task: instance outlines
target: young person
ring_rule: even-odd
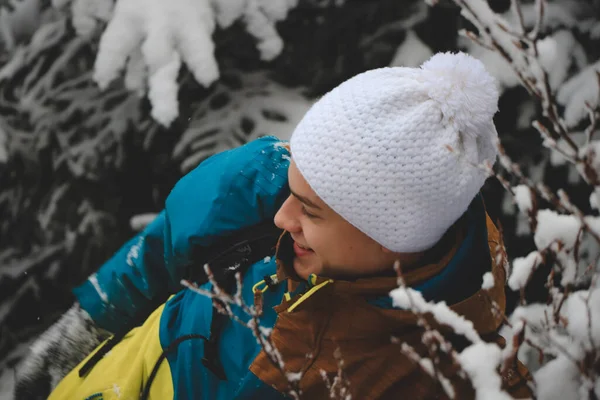
[[[404,281],[430,301],[445,301],[453,310],[470,320],[483,339],[502,343],[497,331],[503,319],[494,307],[504,308],[505,267],[497,263],[503,250],[501,236],[487,215],[479,192],[487,176],[477,165],[495,162],[497,134],[492,119],[497,109],[498,92],[494,81],[480,62],[465,54],[437,54],[419,68],[383,68],[359,74],[322,97],[308,112],[291,136],[291,151],[275,137],[266,137],[208,159],[178,182],[167,200],[165,210],[76,291],[79,303],[35,344],[17,386],[17,397],[29,398],[57,384],[49,399],[116,399],[120,398],[181,399],[286,398],[294,381],[304,398],[323,399],[331,397],[325,381],[337,375],[341,358],[347,387],[354,399],[410,398],[414,399],[447,398],[439,384],[403,353],[400,343],[410,344],[421,356],[429,357],[422,339],[424,329],[413,312],[394,308],[389,294],[398,284],[394,264],[399,265]],[[215,290],[202,271],[202,263],[208,262],[216,280],[231,290],[235,285],[230,272],[243,272],[242,296],[246,304],[262,309],[260,325],[268,331],[284,365],[285,375],[258,343],[251,330],[238,321],[220,317],[210,298],[179,286],[185,276],[209,290]],[[57,383],[61,374],[47,376],[53,353],[86,353],[99,335],[98,327],[116,334]],[[516,364],[503,375],[503,388],[516,398],[529,397],[526,369]],[[474,398],[474,390],[449,358],[440,357],[440,367],[453,385],[458,399]],[[432,322],[458,350],[468,345],[465,339]],[[492,272],[495,286],[486,290],[481,288],[484,273]],[[232,312],[242,321],[250,320],[240,307],[231,305]],[[280,234],[271,230],[272,220],[283,232],[272,255],[269,251]]]

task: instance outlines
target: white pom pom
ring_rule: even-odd
[[[465,53],[438,53],[432,57],[421,66],[423,73],[423,84],[428,85],[427,91],[430,98],[438,103],[445,120],[449,123],[453,124],[460,133],[475,138],[487,130],[483,127],[489,126],[498,107],[499,92],[495,80],[486,70],[482,62]]]

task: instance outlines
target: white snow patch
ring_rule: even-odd
[[[72,24],[76,32],[80,36],[91,36],[99,23],[103,23],[108,21],[112,14],[113,4],[113,0],[74,0],[71,4]]]
[[[102,290],[98,281],[97,276],[96,274],[92,274],[88,279],[93,286],[96,291],[103,302],[108,303],[108,297],[106,293]]]
[[[481,341],[480,337],[474,327],[472,322],[457,314],[448,307],[445,302],[432,303],[425,301],[421,293],[410,288],[404,287],[400,287],[391,291],[390,295],[393,301],[393,305],[400,308],[414,311],[420,313],[431,313],[438,322],[449,326],[453,329],[455,333],[463,335],[469,340],[474,343]]]
[[[596,210],[600,210],[599,204],[599,198],[600,190],[599,188],[595,188],[595,190],[591,193],[589,201],[590,203],[591,208]]]
[[[114,383],[112,388],[113,390],[113,391],[117,397],[117,398],[121,398],[121,390],[119,386],[115,383]]]
[[[181,64],[185,63],[198,83],[207,87],[217,80],[220,74],[214,53],[215,47],[212,37],[216,24],[226,28],[237,20],[241,20],[250,34],[254,36],[262,60],[271,61],[280,54],[284,44],[276,29],[276,23],[286,18],[289,11],[297,5],[298,0],[117,0],[112,17],[100,40],[99,49],[95,64],[94,79],[103,90],[126,68],[126,86],[142,94],[147,82],[149,99],[152,105],[152,116],[161,124],[169,126],[178,115],[178,86],[177,79]],[[101,19],[106,17],[108,0],[75,0],[73,6],[79,16],[74,22],[79,32],[88,33],[95,25],[94,18]]]
[[[561,285],[565,286],[566,285],[575,282],[578,273],[577,264],[574,258],[571,254],[562,251],[555,254],[562,267]]]
[[[579,221],[575,216],[569,215],[561,215],[552,210],[544,209],[537,212],[537,225],[534,237],[534,241],[538,249],[542,250],[550,246],[553,242],[560,241],[564,244],[567,249],[573,248],[577,238],[581,225]]]
[[[145,213],[143,214],[134,215],[134,216],[130,218],[130,226],[132,230],[136,231],[140,231],[146,228],[149,224],[155,220],[158,214],[154,213]]]
[[[483,276],[483,278],[482,289],[487,290],[492,289],[494,286],[495,281],[494,278],[493,274],[490,272],[486,272]]]
[[[514,187],[513,186],[514,198],[516,203],[518,207],[521,212],[527,215],[529,211],[531,211],[533,207],[533,202],[531,189],[525,185],[519,185]]]
[[[184,60],[197,81],[207,87],[219,77],[219,71],[214,55],[214,45],[212,35],[215,25],[213,12],[208,0],[174,0],[167,2],[159,0],[120,0],[115,3],[114,14],[100,40],[98,53],[95,64],[94,77],[101,89],[105,89],[111,81],[117,77],[124,68],[129,57],[141,48],[144,60],[148,68],[149,97],[152,104],[152,116],[162,124],[168,126],[178,114],[177,94],[178,90],[177,78],[182,59]]]
[[[502,380],[496,369],[501,360],[501,350],[496,344],[482,342],[478,342],[464,349],[458,356],[461,366],[470,378],[476,392],[476,400],[509,400],[513,398],[501,390]]]
[[[401,45],[397,49],[393,58],[390,64],[390,67],[419,67],[424,62],[430,58],[433,54],[432,50],[422,41],[418,37],[414,30],[408,30],[405,38]]]
[[[595,289],[590,292],[586,291],[579,291],[574,293],[568,297],[562,310],[564,315],[568,321],[567,330],[571,336],[588,349],[596,348],[600,343],[600,289]]]
[[[534,373],[534,378],[537,388],[536,399],[545,400],[579,400],[578,392],[580,384],[578,378],[579,374],[576,365],[566,356],[561,354],[555,359],[547,363]]]
[[[130,267],[134,267],[134,262],[139,256],[141,252],[141,249],[145,241],[145,240],[144,236],[139,236],[137,241],[138,242],[131,246],[131,247],[127,254],[126,258],[126,262]]]
[[[525,287],[531,275],[543,260],[541,254],[537,251],[533,251],[525,257],[514,258],[513,267],[508,282],[509,287],[513,290],[518,290]]]
[[[557,95],[557,100],[560,104],[565,106],[564,116],[566,123],[570,126],[574,126],[580,121],[588,117],[586,103],[590,104],[594,109],[598,104],[599,88],[597,76],[597,72],[600,71],[600,61],[596,61],[565,82],[559,89]]]
[[[299,381],[302,377],[302,372],[286,372],[286,377],[289,383],[290,382],[295,382]]]

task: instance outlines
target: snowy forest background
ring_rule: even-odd
[[[514,40],[547,71],[547,97],[527,85],[527,79],[541,76],[531,64],[512,66],[491,42],[458,34],[462,30],[482,30],[469,16],[486,14],[481,1],[353,0],[116,0],[0,0],[0,399],[8,398],[14,370],[30,342],[74,302],[69,290],[81,282],[159,211],[174,182],[208,156],[269,133],[286,139],[313,100],[360,71],[385,66],[418,66],[435,52],[462,49],[482,60],[503,89],[496,124],[507,156],[496,168],[502,179],[491,179],[483,190],[489,214],[502,225],[513,275],[509,303],[513,325],[507,335],[521,338],[519,355],[535,370],[538,364],[551,365],[535,377],[559,379],[562,392],[552,388],[538,393],[538,398],[599,398],[600,299],[595,292],[599,248],[597,223],[598,143],[593,138],[598,107],[598,71],[600,67],[600,0],[521,1],[501,0],[488,0],[488,5],[507,25],[530,33],[528,40]],[[567,360],[540,336],[539,327],[576,354]],[[541,316],[558,316],[554,323],[538,324]],[[514,72],[532,67],[531,76]],[[529,39],[537,44],[532,54]]]

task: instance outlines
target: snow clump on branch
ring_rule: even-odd
[[[178,115],[178,87],[177,78],[183,61],[200,84],[207,87],[219,78],[219,68],[214,54],[215,46],[212,37],[216,25],[225,29],[238,20],[243,21],[247,30],[257,41],[257,46],[262,60],[269,61],[278,56],[283,48],[283,42],[275,27],[276,22],[286,19],[289,10],[297,6],[297,0],[172,0],[167,2],[162,0],[117,0],[112,11],[107,1],[75,0],[71,3],[73,23],[79,35],[89,35],[96,27],[95,21],[110,21],[101,37],[95,65],[94,79],[103,90],[125,70],[125,83],[128,89],[143,94],[147,91],[152,107],[152,117],[165,126],[169,126]],[[69,2],[64,0],[54,0],[55,7],[65,7]]]

